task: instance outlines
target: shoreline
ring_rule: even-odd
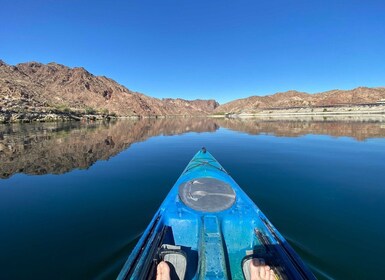
[[[201,115],[149,115],[141,116],[137,115],[129,116],[118,116],[115,114],[87,114],[75,112],[50,111],[46,112],[42,111],[20,112],[8,110],[4,111],[0,111],[0,123],[4,124],[9,123],[53,122],[80,121],[88,121],[122,119],[148,119],[179,118],[217,118],[244,119],[248,118],[275,119],[288,119],[292,118],[312,120],[343,119],[357,119],[366,118],[385,121],[385,104],[375,106],[371,105],[343,106],[338,106],[332,107],[328,106],[322,107],[285,108],[263,109],[257,112],[226,113]]]
[[[344,106],[335,106],[313,107],[285,108],[267,108],[252,112],[228,113],[222,115],[229,118],[243,118],[266,117],[292,117],[297,116],[318,117],[353,116],[372,116],[385,117],[385,104],[366,104],[368,105]],[[214,116],[220,116],[219,114]]]

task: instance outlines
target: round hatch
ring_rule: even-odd
[[[225,210],[229,208],[234,204],[236,196],[234,191],[231,186],[227,183],[217,179],[211,178],[199,178],[182,183],[179,187],[179,196],[185,205],[195,210],[206,212],[216,212]]]

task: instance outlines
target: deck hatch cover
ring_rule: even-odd
[[[236,196],[235,192],[229,184],[223,181],[213,178],[198,178],[182,183],[179,187],[179,196],[185,205],[195,210],[206,212],[216,212],[225,210],[229,208],[234,204]]]

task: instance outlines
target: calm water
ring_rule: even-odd
[[[85,124],[77,123],[0,125],[0,279],[114,279],[154,213],[192,156],[204,145],[211,152],[264,212],[278,229],[289,241],[312,269],[319,279],[380,279],[385,273],[384,261],[385,242],[385,123],[378,122],[330,121],[307,122],[303,121],[277,121],[194,119],[169,119]]]

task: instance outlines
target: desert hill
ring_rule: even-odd
[[[21,63],[14,66],[7,64],[0,60],[0,122],[29,121],[37,120],[42,121],[80,119],[84,117],[114,117],[179,116],[200,116],[214,114],[251,114],[269,110],[286,110],[294,108],[316,108],[332,106],[360,106],[364,104],[374,104],[385,100],[385,88],[375,88],[361,87],[350,90],[334,90],[313,94],[293,90],[265,96],[252,96],[247,98],[239,99],[220,105],[214,100],[195,100],[191,101],[178,98],[174,99],[169,98],[161,99],[155,98],[130,90],[111,79],[104,76],[96,76],[81,67],[72,68],[56,63],[43,64],[36,62]],[[356,108],[347,111],[356,111],[360,113],[361,108]]]
[[[280,92],[272,95],[262,96],[253,96],[246,98],[235,100],[219,106],[215,109],[215,113],[233,113],[237,114],[242,113],[254,113],[261,110],[272,109],[286,109],[296,107],[306,108],[309,107],[345,106],[365,104],[373,104],[385,98],[385,88],[377,88],[359,87],[351,90],[334,90],[313,94],[295,91]]]
[[[214,100],[197,100],[191,101],[180,99],[162,99],[153,98],[137,92],[133,92],[109,78],[102,76],[95,76],[83,68],[72,68],[56,63],[41,64],[36,62],[22,63],[12,66],[0,60],[0,111],[21,115],[29,113],[55,113],[100,114],[113,114],[119,116],[156,116],[179,115],[205,115],[212,112],[219,104]]]

